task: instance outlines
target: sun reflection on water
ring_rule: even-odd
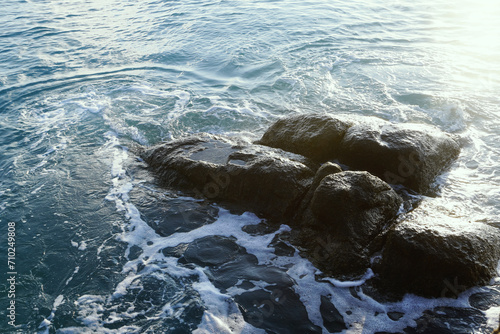
[[[461,86],[465,86],[474,91],[494,91],[500,89],[500,2],[491,0],[462,0],[451,3],[435,15],[436,40],[447,48],[451,48],[451,59],[447,59],[450,69],[451,81]]]

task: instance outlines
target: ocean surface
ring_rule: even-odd
[[[282,245],[279,252],[271,245],[276,234],[290,228],[284,225],[272,231],[259,230],[261,220],[250,212],[239,215],[161,187],[133,152],[140,145],[150,145],[201,131],[255,140],[280,116],[302,113],[315,113],[374,116],[396,123],[409,122],[431,124],[459,138],[463,148],[459,159],[437,182],[440,188],[437,198],[422,198],[439,209],[427,213],[435,218],[479,221],[500,227],[500,5],[494,1],[258,0],[117,1],[113,0],[3,0],[0,11],[0,333],[488,333],[497,326],[500,312],[500,278],[494,279],[490,285],[461,292],[452,288],[436,300],[407,295],[400,301],[377,301],[363,290],[370,271],[361,281],[343,282],[318,276],[319,272],[290,245]],[[14,321],[8,307],[15,301]]]

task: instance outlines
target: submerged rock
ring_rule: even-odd
[[[291,287],[285,288],[278,286],[267,286],[266,289],[259,289],[242,293],[241,295],[235,296],[235,300],[238,304],[245,320],[253,326],[262,329],[267,333],[311,334],[319,334],[323,332],[320,327],[313,324],[308,317],[308,313],[299,296]]]
[[[391,291],[398,293],[413,293],[424,296],[435,297],[457,297],[459,293],[473,286],[488,284],[491,278],[495,276],[500,254],[500,230],[485,224],[456,221],[447,221],[443,219],[439,221],[424,221],[410,217],[397,225],[389,232],[378,271],[380,275],[380,284]]]
[[[323,320],[323,324],[327,330],[331,333],[338,333],[343,331],[347,329],[345,322],[342,316],[335,306],[330,300],[327,296],[321,296],[320,312]]]
[[[230,290],[235,291],[234,299],[245,320],[252,325],[270,332],[297,333],[321,333],[321,329],[310,321],[306,308],[293,288],[294,282],[292,278],[288,276],[285,269],[272,266],[259,264],[256,256],[248,253],[245,248],[237,244],[233,238],[218,236],[206,236],[184,245],[162,250],[164,255],[179,257],[178,263],[189,267],[194,264],[203,267],[209,279],[216,288],[226,294]]]
[[[481,311],[471,308],[442,307],[442,306],[424,312],[422,316],[418,319],[416,319],[416,328],[409,327],[404,330],[404,334],[430,334],[434,333],[445,334],[470,333],[488,333],[486,326],[487,322],[487,319]]]
[[[250,144],[240,141],[208,134],[200,134],[149,148],[142,153],[143,158],[153,170],[164,186],[180,188],[194,195],[216,201],[244,205],[245,210],[250,210],[267,218],[283,219],[293,214],[312,181],[314,173],[308,165],[307,159],[301,156],[264,146]]]
[[[387,229],[397,216],[402,200],[394,190],[385,182],[367,172],[347,171],[325,176],[314,191],[312,198],[301,220],[301,226],[317,232],[318,237],[327,238],[327,252],[322,252],[323,256],[318,264],[320,268],[326,272],[345,277],[359,276],[364,274],[369,265],[369,258],[373,250],[373,242],[379,235]],[[311,240],[311,232],[302,235],[303,243],[318,243],[317,238]],[[307,247],[315,250],[312,244]]]
[[[181,263],[194,263],[202,267],[209,266],[220,266],[246,254],[246,250],[237,244],[233,239],[219,236],[208,236],[196,240],[190,243],[189,244],[184,251]]]
[[[353,123],[344,119],[334,117],[327,115],[310,114],[306,115],[297,115],[281,119],[274,123],[264,134],[262,138],[258,143],[268,146],[278,148],[305,156],[319,162],[323,162],[333,159],[337,156],[339,145],[347,130]]]
[[[412,124],[393,124],[381,121],[375,122],[363,122],[348,129],[340,145],[339,160],[354,169],[365,170],[380,177],[390,184],[401,184],[420,193],[426,193],[435,179],[458,155],[460,151],[459,145],[450,136],[431,126]]]

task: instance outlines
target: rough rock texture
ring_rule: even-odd
[[[456,295],[473,286],[487,284],[496,273],[497,264],[500,257],[500,229],[481,223],[471,223],[454,220],[424,221],[420,219],[416,220],[411,216],[397,225],[389,232],[378,271],[380,275],[380,284],[393,292],[402,293],[409,292],[425,296],[434,297]]]
[[[340,161],[354,169],[365,170],[380,177],[390,184],[401,184],[420,193],[426,193],[438,174],[442,172],[458,155],[460,151],[459,145],[450,136],[431,126],[411,124],[393,124],[381,121],[366,121],[348,129],[341,143],[338,157]]]
[[[299,208],[298,209],[294,218],[293,224],[302,225],[301,223],[303,220],[303,214],[308,210],[306,210],[310,203],[314,194],[314,192],[319,185],[322,180],[328,175],[338,173],[343,171],[340,166],[331,162],[326,162],[319,167],[315,174],[311,185]]]
[[[282,219],[292,215],[311,184],[314,173],[307,165],[307,161],[304,157],[280,150],[258,145],[254,145],[208,134],[201,134],[149,148],[142,153],[142,157],[154,171],[164,186],[180,188],[192,194],[212,200],[239,204],[244,205],[245,209],[268,218]]]
[[[387,222],[395,218],[401,204],[401,199],[393,189],[385,182],[367,172],[351,171],[346,171],[341,173],[331,174],[324,178],[316,189],[310,205],[311,212],[315,219],[308,224],[329,232],[337,238],[364,242],[380,233]]]
[[[318,162],[324,162],[335,158],[341,141],[346,131],[353,123],[347,120],[327,115],[310,114],[308,115],[297,115],[281,119],[274,123],[265,133],[262,138],[258,143],[264,145],[303,155]]]
[[[394,124],[375,118],[363,117],[356,123],[337,116],[311,114],[307,115],[296,115],[278,120],[265,133],[258,143],[264,145],[281,149],[302,155],[320,163],[336,159],[354,169],[368,171],[380,177],[390,184],[401,184],[420,193],[427,193],[436,177],[458,156],[460,149],[455,140],[435,127],[418,124]]]
[[[300,115],[278,121],[264,135],[260,143],[270,147],[207,134],[201,134],[144,149],[140,154],[163,185],[176,188],[193,195],[253,212],[271,221],[290,224],[293,230],[288,235],[275,238],[271,244],[280,256],[292,256],[296,251],[286,244],[292,241],[324,273],[342,279],[360,278],[370,266],[376,271],[379,287],[400,294],[410,292],[420,295],[438,297],[473,286],[487,283],[495,273],[500,255],[500,230],[481,223],[450,222],[427,214],[439,211],[427,207],[414,210],[403,218],[398,217],[403,201],[388,183],[401,184],[419,192],[427,192],[435,178],[459,155],[459,146],[452,138],[433,127],[417,125],[396,125],[366,118],[356,125],[330,116]],[[212,268],[213,280],[224,289],[237,283],[226,281],[226,270],[239,271],[249,278],[263,276],[267,269],[257,265],[253,256],[245,252],[231,240],[212,237],[164,252],[182,255],[182,261]],[[246,320],[259,310],[250,303],[256,295],[249,292],[239,296],[239,304],[254,311],[243,313]],[[184,228],[197,228],[190,226],[156,229],[158,233],[168,235]],[[343,171],[340,166],[328,161],[335,158],[350,168],[364,171]],[[269,225],[246,229],[265,234]],[[335,311],[322,306],[332,316],[331,327],[336,327]],[[271,331],[274,325],[264,321],[258,325]],[[283,288],[290,293],[290,302],[295,298],[289,284]],[[380,251],[383,255],[372,265],[373,255]],[[173,210],[170,215],[181,221],[178,210]],[[255,294],[265,294],[270,292],[258,290]],[[315,331],[307,325],[304,329]],[[300,304],[296,309],[301,312]]]
[[[310,248],[322,238],[326,238],[324,249],[320,251],[322,255],[317,264],[326,272],[347,277],[361,276],[369,266],[369,257],[373,250],[371,245],[377,237],[389,227],[396,217],[402,202],[401,198],[397,194],[389,185],[377,177],[366,172],[352,171],[347,171],[328,175],[323,178],[315,190],[308,207],[301,218],[301,226],[317,232],[316,240],[311,240],[311,233],[305,232],[303,240]]]

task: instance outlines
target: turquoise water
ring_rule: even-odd
[[[137,145],[149,145],[200,131],[257,139],[272,122],[282,115],[314,112],[351,115],[371,115],[394,122],[430,123],[458,137],[464,149],[449,173],[440,179],[440,197],[426,200],[439,208],[431,216],[483,222],[500,227],[500,38],[500,6],[490,1],[319,1],[102,1],[28,1],[6,0],[0,11],[0,190],[1,255],[0,328],[3,333],[251,333],[333,332],[320,312],[321,296],[337,309],[338,329],[348,333],[405,332],[436,333],[419,318],[431,309],[441,316],[436,326],[456,328],[451,332],[487,333],[498,324],[500,281],[464,292],[457,299],[445,298],[430,300],[409,296],[397,303],[379,303],[363,293],[363,282],[318,281],[311,263],[297,256],[276,255],[269,246],[276,232],[261,235],[244,231],[261,220],[249,213],[239,216],[158,187],[133,152]],[[250,255],[227,259],[214,257],[217,264],[237,263],[222,270],[198,263],[180,264],[171,249],[185,245],[202,248],[244,249]],[[9,223],[15,223],[15,298],[8,297],[7,251]],[[16,302],[15,328],[8,324],[8,306],[12,299]],[[481,308],[468,297],[483,295]],[[451,307],[464,311],[454,317]]]

